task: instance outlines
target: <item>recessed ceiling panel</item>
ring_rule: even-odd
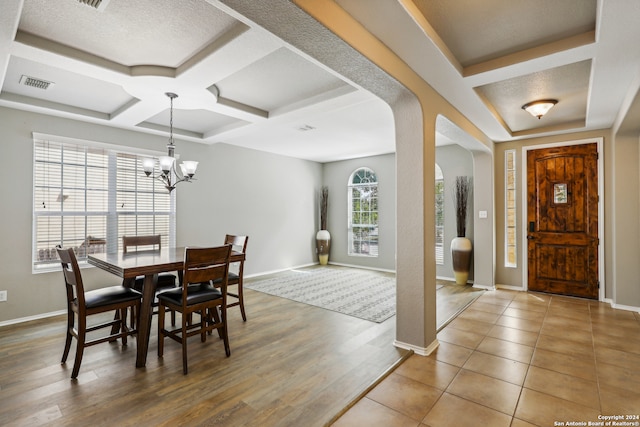
[[[547,0],[525,1],[501,0],[464,0],[460,1],[442,0],[414,0],[415,4],[460,63],[464,67],[500,57],[509,54],[594,30],[595,30],[597,0]]]
[[[247,124],[244,121],[231,117],[210,111],[198,109],[192,110],[174,109],[173,118],[174,128],[182,129],[200,134],[202,134],[235,125]],[[146,123],[169,127],[170,115],[170,111],[168,107],[167,109],[146,120]]]
[[[591,59],[580,62],[490,84],[475,89],[487,102],[491,104],[513,132],[521,131],[525,129],[546,127],[568,122],[585,121],[587,101],[591,67]],[[537,119],[521,108],[525,103],[548,98],[557,99],[558,103],[541,119]]]
[[[73,73],[44,64],[17,57],[11,57],[2,89],[2,93],[10,93],[31,98],[48,101],[70,106],[108,114],[112,113],[123,105],[132,100],[131,96],[123,90],[120,86],[84,75]],[[24,85],[20,83],[22,75],[52,83],[46,90]]]
[[[20,30],[75,48],[126,66],[141,65],[156,65],[177,67],[229,29],[237,21],[203,0],[111,0],[103,12],[74,0],[25,0],[19,26]]]
[[[248,66],[229,77],[216,83],[222,97],[267,111],[271,111],[347,85],[344,81],[287,49],[281,48]]]

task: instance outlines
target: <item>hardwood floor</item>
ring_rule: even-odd
[[[395,316],[379,324],[246,289],[247,322],[242,321],[239,310],[231,309],[229,313],[231,357],[226,358],[222,341],[215,334],[202,344],[197,336],[189,340],[189,375],[182,375],[181,350],[177,343],[166,341],[164,358],[157,358],[157,321],[154,315],[147,367],[135,369],[136,343],[132,338],[126,348],[119,343],[103,344],[86,349],[77,382],[70,379],[75,347],[74,342],[67,365],[61,365],[66,315],[0,328],[0,426],[90,426],[115,425],[156,426],[160,425],[277,426],[324,426],[408,353],[391,345],[395,337]],[[446,319],[455,308],[440,297],[438,305],[444,304],[441,316]],[[455,296],[463,288],[459,287],[451,290]]]
[[[70,379],[75,343],[67,365],[60,364],[64,341],[65,316],[36,321],[0,328],[0,426],[28,425],[75,426],[127,425],[146,426],[168,425],[281,426],[322,426],[406,353],[392,345],[395,334],[395,316],[381,324],[374,323],[253,291],[247,290],[245,295],[248,320],[243,323],[238,309],[229,310],[231,357],[225,357],[222,341],[215,334],[202,344],[196,336],[189,341],[189,375],[182,375],[181,350],[177,343],[166,341],[164,358],[157,358],[156,316],[146,368],[135,369],[135,338],[125,348],[119,343],[103,344],[86,349],[77,382]]]

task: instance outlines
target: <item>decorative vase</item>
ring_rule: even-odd
[[[319,230],[316,235],[316,251],[318,255],[320,264],[322,265],[326,265],[328,264],[330,245],[330,241],[331,237],[329,232],[326,230]]]
[[[451,249],[453,269],[456,284],[461,285],[466,285],[468,279],[471,263],[472,245],[471,240],[465,237],[455,237],[451,243]]]

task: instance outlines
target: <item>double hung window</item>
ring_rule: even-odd
[[[376,175],[370,168],[360,168],[351,175],[348,185],[348,203],[349,209],[348,216],[348,254],[353,255],[378,257],[378,183]]]
[[[142,161],[146,156],[95,143],[52,137],[34,136],[33,250],[32,262],[33,272],[46,271],[59,267],[55,246],[73,247],[80,262],[86,261],[87,254],[122,250],[122,236],[161,234],[164,247],[175,246],[175,196],[171,194],[158,182],[145,176],[142,167]]]

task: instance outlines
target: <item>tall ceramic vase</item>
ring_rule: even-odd
[[[453,268],[456,284],[461,285],[466,285],[468,278],[470,269],[471,261],[472,247],[471,240],[465,237],[455,237],[451,243],[451,249]]]
[[[330,241],[331,237],[329,232],[326,230],[319,230],[316,235],[316,250],[318,254],[320,265],[326,265],[328,264],[330,245]]]

